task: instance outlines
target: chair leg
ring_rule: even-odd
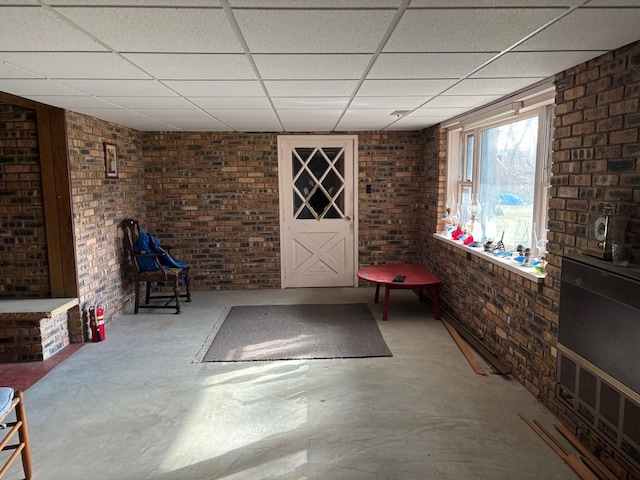
[[[191,293],[190,286],[191,282],[190,271],[191,270],[187,269],[183,272],[185,272],[184,276],[186,291],[186,300],[187,302],[191,302]]]
[[[146,284],[146,289],[145,304],[149,304],[151,296],[151,286],[152,282],[147,281]]]
[[[139,309],[140,286],[140,282],[136,280],[135,285],[135,297],[134,314],[137,314]]]
[[[19,440],[24,446],[21,452],[22,458],[23,468],[25,475],[25,480],[32,480],[32,465],[30,445],[25,407],[24,402],[23,392],[20,391],[15,393],[20,400],[16,407],[16,418],[23,423],[18,432]]]
[[[181,308],[179,298],[179,281],[180,283],[179,275],[175,275],[177,276],[173,282],[174,295],[176,304],[176,314],[180,314],[181,312]]]

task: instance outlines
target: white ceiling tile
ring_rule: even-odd
[[[203,109],[233,109],[242,110],[265,109],[270,109],[271,107],[267,98],[265,97],[198,97],[192,96],[188,98],[192,103]]]
[[[397,117],[390,114],[395,110],[389,108],[387,109],[350,109],[346,111],[343,118],[348,119],[386,118],[390,122],[396,119]]]
[[[316,81],[306,80],[292,81],[264,81],[265,85],[271,97],[289,97],[298,96],[302,97],[327,96],[350,96],[357,85],[357,81],[353,80],[323,80]]]
[[[365,80],[358,92],[358,96],[399,96],[403,97],[412,96],[432,96],[438,94],[454,83],[454,80],[402,80]]]
[[[163,83],[180,94],[187,97],[193,96],[198,97],[258,97],[263,95],[263,91],[258,81],[241,80],[231,81],[216,80],[208,81],[183,81],[164,81]]]
[[[136,109],[135,112],[155,120],[170,124],[184,130],[204,130],[208,129],[217,131],[230,129],[209,114],[201,110],[194,108],[190,109]]]
[[[2,6],[0,10],[2,28],[0,28],[0,50],[5,51],[52,51],[56,50],[73,51],[105,51],[105,48],[52,13],[40,6],[34,7],[20,7]]]
[[[271,55],[258,54],[253,56],[261,77],[266,80],[279,79],[361,79],[372,55],[366,54],[332,55],[324,54],[302,55],[295,54],[285,55],[281,54]]]
[[[41,95],[80,95],[84,93],[53,80],[43,79],[0,79],[0,91],[20,96]]]
[[[291,132],[327,132],[332,131],[336,123],[337,122],[326,119],[312,119],[308,118],[304,120],[294,120],[283,121],[284,131]]]
[[[56,11],[69,19],[114,50],[120,52],[175,52],[244,53],[242,48],[222,9],[200,8],[171,9],[161,8],[55,7]]]
[[[155,78],[159,79],[186,80],[213,79],[257,79],[247,58],[244,54],[131,54],[124,54],[124,57],[130,60]]]
[[[83,108],[119,108],[119,106],[110,103],[96,97],[88,96],[51,96],[32,95],[24,97],[44,104],[66,109]]]
[[[128,110],[122,109],[106,109],[84,108],[75,108],[73,111],[86,115],[133,128],[144,131],[174,131],[179,129],[162,122],[157,121]]]
[[[119,96],[102,96],[101,98],[106,101],[120,106],[121,107],[134,109],[139,108],[173,109],[180,108],[191,108],[194,107],[183,98],[175,96],[174,97],[162,96],[157,97],[151,96],[145,97],[141,96],[137,97]]]
[[[212,118],[208,118],[203,121],[198,119],[191,119],[175,120],[167,123],[184,131],[202,131],[206,132],[215,131],[232,131],[233,128],[218,121]]]
[[[155,119],[162,118],[169,121],[190,119],[194,119],[198,118],[203,119],[210,118],[210,115],[199,109],[191,107],[193,108],[174,108],[170,109],[152,108],[143,108],[131,109],[134,111],[141,114]]]
[[[253,121],[247,120],[249,121],[239,121],[237,122],[233,121],[228,123],[228,126],[235,131],[244,132],[277,132],[282,131],[282,127],[280,125],[276,120],[265,122],[259,122]]]
[[[435,118],[435,117],[447,119],[463,113],[467,111],[468,109],[464,107],[429,107],[427,103],[427,106],[418,109],[409,114],[413,117],[428,117]]]
[[[175,94],[158,82],[153,80],[112,80],[108,79],[104,80],[80,79],[66,79],[59,82],[72,87],[88,94],[98,96],[174,96]]]
[[[544,78],[511,78],[509,79],[467,79],[462,81],[447,91],[447,95],[505,95],[516,91],[522,88],[526,87],[544,79]]]
[[[427,96],[403,97],[394,96],[388,97],[370,97],[357,95],[350,105],[350,109],[361,109],[382,108],[401,109],[403,110],[416,108],[431,98]]]
[[[640,0],[487,0],[240,0],[228,0],[242,32],[235,31],[218,0],[0,0],[0,90],[62,108],[73,109],[130,127],[145,130],[280,131],[279,115],[289,131],[331,131],[348,104],[349,108],[337,130],[421,129],[488,103],[602,53],[640,38]],[[397,8],[409,4],[395,32],[359,89],[360,81],[387,31]],[[559,20],[515,50],[505,52],[548,21]],[[261,83],[236,34],[246,37],[256,68],[265,84]],[[392,110],[417,110],[396,122],[389,114]],[[559,19],[569,6],[579,7],[565,18]],[[146,111],[147,118],[128,109]],[[497,58],[480,71],[478,66]],[[157,80],[145,80],[145,71]],[[222,124],[213,117],[225,117]]]
[[[392,122],[386,118],[379,118],[361,119],[357,119],[342,119],[336,128],[337,131],[378,131],[383,129]]]
[[[620,7],[629,6],[640,7],[640,0],[591,0],[588,5],[590,7],[598,6],[611,7]]]
[[[405,13],[385,47],[383,52],[499,52],[511,46],[525,36],[559,15],[563,10],[551,9],[439,9],[427,10],[412,10]]]
[[[278,115],[286,131],[300,131],[321,130],[330,131],[336,124],[342,112],[341,110],[315,110],[312,117],[307,112],[299,110],[278,110]]]
[[[372,79],[399,79],[458,78],[466,76],[476,68],[493,58],[496,54],[490,53],[409,53],[403,54],[399,53],[389,54],[382,54],[378,57],[367,78]]]
[[[394,131],[418,131],[440,123],[446,119],[441,118],[437,117],[436,118],[418,117],[413,118],[408,116],[409,117],[404,117],[399,120],[392,125],[391,125],[385,130]]]
[[[312,4],[314,8],[334,8],[338,9],[351,8],[399,7],[401,0],[313,0]],[[310,1],[306,0],[229,0],[229,4],[233,7],[254,7],[259,6],[262,8],[286,8],[291,9],[298,8],[309,9]]]
[[[430,100],[425,106],[432,107],[463,107],[467,110],[484,105],[499,99],[502,95],[479,95],[473,94],[471,95],[441,95]]]
[[[557,50],[562,47],[562,50],[612,50],[640,39],[640,8],[609,9],[599,8],[582,8],[576,10],[517,47],[517,51]],[[571,31],[571,35],[566,34]]]
[[[152,7],[220,7],[220,0],[43,0],[46,4],[53,5],[92,6],[124,6],[129,7],[133,6]]]
[[[296,10],[280,9],[272,10],[249,9],[234,11],[235,15],[252,53],[373,53],[378,46],[394,15],[394,10]]]
[[[298,110],[278,109],[278,114],[282,119],[293,120],[303,120],[308,119],[308,114],[303,111]],[[336,121],[342,113],[342,109],[334,109],[330,110],[317,110],[313,112],[319,118],[332,119]]]
[[[96,53],[74,52],[20,53],[0,52],[0,59],[8,62],[47,78],[66,79],[70,78],[127,79],[147,79],[151,77],[116,54],[105,52]]]
[[[471,76],[473,78],[529,77],[533,76],[548,77],[580,63],[596,57],[607,52],[603,51],[563,51],[559,52],[510,52],[503,55]]]
[[[350,97],[274,97],[272,100],[275,107],[279,109],[317,110],[336,109],[344,109]]]
[[[222,122],[229,124],[230,123],[248,122],[255,123],[268,123],[277,122],[277,118],[272,110],[255,110],[251,111],[247,110],[235,110],[211,109],[206,111]]]
[[[585,0],[412,0],[410,7],[415,8],[427,7],[432,8],[441,7],[448,8],[463,7],[472,8],[489,7],[493,8],[516,7],[547,7],[570,6],[583,4]]]
[[[3,62],[0,59],[0,79],[21,78],[41,78],[41,77],[17,67]]]

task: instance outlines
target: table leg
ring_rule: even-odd
[[[385,290],[385,294],[383,306],[383,316],[382,320],[386,322],[388,317],[388,313],[390,294],[391,287],[390,285],[386,285]]]
[[[439,292],[441,284],[433,285],[429,287],[430,292],[432,299],[435,319],[440,320],[441,318],[441,314],[439,306]]]
[[[376,283],[375,301],[375,303],[378,303],[379,299],[379,297],[380,283]]]

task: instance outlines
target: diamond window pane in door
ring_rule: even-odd
[[[295,219],[314,219],[316,218],[313,214],[309,209],[309,208],[305,206],[298,214]]]
[[[316,185],[316,182],[309,173],[305,169],[300,175],[294,183],[295,187],[303,199],[307,199],[310,195],[313,189]]]
[[[300,147],[293,150],[292,161],[292,170],[294,177],[298,173],[301,167],[306,163],[308,159],[315,149],[313,148],[304,148]]]
[[[308,203],[309,207],[315,212],[318,218],[323,218],[325,213],[327,209],[331,204],[331,199],[327,197],[327,194],[321,188],[317,188],[309,198]]]
[[[341,191],[344,181],[332,170],[330,170],[322,181],[322,185],[327,193],[332,197],[334,197]]]
[[[331,205],[330,207],[324,215],[324,218],[328,218],[333,219],[342,218],[342,216],[339,211],[338,211],[334,205]]]
[[[319,149],[310,159],[308,163],[308,167],[311,172],[317,179],[321,179],[324,174],[330,166],[329,162],[327,161]]]
[[[344,157],[342,148],[326,148],[308,149],[299,148],[294,151],[292,161],[294,218],[301,219],[343,218],[344,199],[342,195],[344,188]]]

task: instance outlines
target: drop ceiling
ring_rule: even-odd
[[[640,0],[143,0],[0,0],[0,91],[145,131],[257,131],[261,132],[419,130],[447,120],[550,77],[563,70],[640,39]]]

